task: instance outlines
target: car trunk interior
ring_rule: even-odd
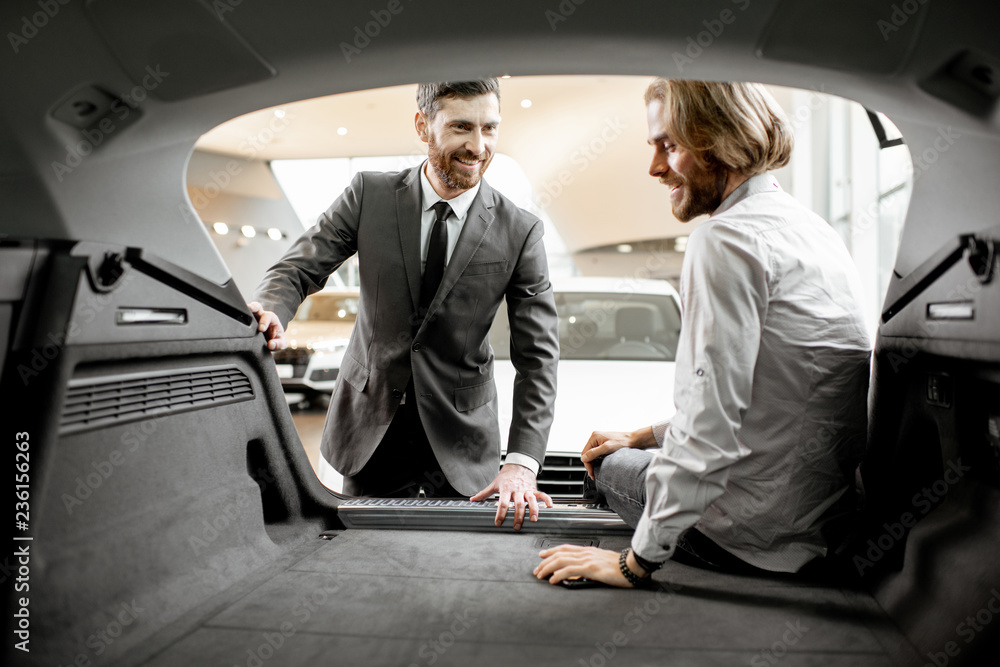
[[[261,664],[304,665],[328,659],[338,664],[611,664],[756,664],[916,665],[927,652],[964,638],[939,619],[962,618],[990,602],[983,588],[995,575],[996,491],[979,460],[992,455],[986,431],[963,438],[961,431],[983,426],[996,405],[997,379],[977,366],[909,352],[897,373],[878,367],[882,392],[873,432],[886,422],[905,424],[896,441],[872,454],[865,475],[874,507],[843,563],[866,576],[833,581],[723,575],[671,562],[657,573],[652,590],[570,589],[538,581],[531,575],[541,548],[565,542],[622,549],[629,539],[610,512],[564,506],[518,534],[491,526],[492,509],[433,503],[350,509],[316,480],[297,436],[268,353],[225,289],[208,287],[185,272],[141,252],[93,244],[24,243],[3,248],[5,273],[20,290],[6,304],[14,316],[3,388],[30,439],[35,538],[30,544],[33,664],[71,663],[176,665]],[[119,314],[153,302],[158,310],[184,314],[188,327],[124,323]],[[942,390],[951,407],[925,405],[927,374],[952,378]],[[924,486],[934,498],[908,508],[919,520],[907,537],[894,521]],[[973,665],[991,647],[982,641],[961,645],[960,660]],[[950,455],[977,470],[946,473]],[[879,358],[892,366],[893,352],[883,346]]]
[[[466,12],[444,3],[261,2],[16,0],[3,6],[12,51],[0,56],[0,211],[0,387],[10,460],[26,463],[31,506],[0,564],[5,594],[5,664],[56,665],[565,665],[992,665],[1000,650],[1000,280],[995,276],[1000,162],[998,4],[977,2],[746,0],[682,3],[513,0]],[[867,452],[859,472],[865,505],[838,554],[843,577],[823,580],[725,575],[668,562],[650,590],[569,589],[533,579],[540,548],[565,542],[621,549],[629,540],[611,513],[567,506],[519,532],[490,526],[488,507],[412,505],[370,507],[347,504],[317,481],[294,427],[271,356],[189,196],[183,176],[199,135],[248,111],[324,95],[506,71],[516,75],[637,74],[771,83],[850,97],[893,118],[914,158],[913,190],[875,345]],[[342,47],[391,6],[408,8],[351,60]]]

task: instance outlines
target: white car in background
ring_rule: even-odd
[[[311,400],[317,396],[332,394],[346,348],[355,324],[360,303],[359,287],[337,287],[324,289],[307,297],[300,306],[295,316],[286,326],[287,348],[273,354],[278,374],[289,403],[296,404]]]
[[[667,281],[623,278],[573,278],[552,282],[558,315],[560,354],[555,415],[545,460],[539,475],[539,488],[555,497],[581,498],[584,467],[579,454],[594,430],[632,430],[670,417],[673,413],[674,361],[680,329],[679,295]],[[494,376],[497,387],[502,448],[505,452],[512,411],[512,395],[515,372],[509,355],[509,331],[505,307],[500,308],[489,338],[495,354]]]

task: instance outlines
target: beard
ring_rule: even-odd
[[[685,179],[675,175],[663,181],[665,185],[672,187],[678,185],[683,187],[682,196],[679,201],[672,202],[672,212],[677,219],[682,222],[688,222],[701,214],[711,214],[721,205],[727,177],[726,171],[721,165],[709,166]]]
[[[458,190],[468,190],[478,184],[492,160],[492,155],[485,153],[478,155],[474,155],[463,149],[446,155],[439,147],[432,136],[428,141],[428,158],[431,166],[439,178],[447,187]],[[482,160],[480,169],[475,173],[471,174],[461,171],[452,164],[452,158],[459,158],[469,161]]]

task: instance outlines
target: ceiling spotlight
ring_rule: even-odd
[[[346,127],[339,127],[337,130],[337,134],[341,136],[342,136],[346,135],[348,131]]]
[[[256,231],[254,227],[250,225],[245,225],[241,227],[242,234],[247,238],[254,238],[256,235]]]
[[[618,252],[623,253],[629,253],[633,252],[633,246],[629,244],[619,244],[616,248]]]
[[[280,119],[285,117],[286,113],[283,109],[275,109],[274,111],[274,115],[275,117]]]
[[[276,241],[281,240],[283,235],[281,231],[275,228],[268,228],[267,233],[269,238]]]
[[[532,105],[532,101],[529,99],[523,99],[520,104],[522,108],[530,108]]]
[[[217,222],[213,224],[213,229],[217,234],[221,235],[225,235],[229,233],[229,228],[227,224],[223,222]]]
[[[500,76],[501,79],[506,80],[511,78],[511,75],[507,74]]]

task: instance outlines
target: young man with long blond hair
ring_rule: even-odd
[[[635,529],[630,548],[621,552],[566,545],[543,551],[535,575],[552,583],[579,576],[621,587],[637,585],[668,559],[717,570],[750,573],[794,573],[828,553],[823,528],[852,492],[853,475],[865,438],[870,341],[861,308],[861,290],[855,267],[841,239],[828,223],[783,192],[770,172],[787,164],[794,144],[788,121],[773,97],[760,84],[656,80],[648,87],[645,97],[653,159],[648,173],[669,188],[673,214],[682,222],[709,215],[689,236],[680,283],[683,318],[676,363],[673,418],[632,432],[594,432],[581,454],[597,492]]]

